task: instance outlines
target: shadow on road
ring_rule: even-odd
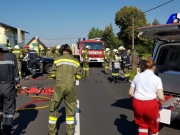
[[[57,123],[57,130],[61,129],[60,128],[60,126],[65,120],[65,107],[62,107],[59,111],[60,114],[61,112],[61,116],[58,118]]]
[[[138,135],[138,128],[134,121],[131,122],[127,120],[127,116],[122,114],[121,113],[120,118],[118,118],[114,121],[114,125],[118,126],[117,127],[117,129],[119,132],[120,133],[123,135]]]
[[[23,110],[21,111],[16,112],[20,114],[19,115],[16,119],[15,118],[13,122],[14,128],[11,130],[13,131],[12,135],[17,135],[24,134],[27,132],[25,131],[27,127],[32,120],[33,122],[36,118],[38,114],[38,110],[31,110],[25,111],[27,110],[23,111]],[[33,108],[37,106],[33,104],[32,104],[25,107],[26,108]],[[14,127],[17,126],[16,128]]]
[[[112,104],[111,105],[111,106],[123,108],[133,110],[132,105],[132,99],[130,98],[125,98],[127,99],[122,99],[116,100],[116,102]]]

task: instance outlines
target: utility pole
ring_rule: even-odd
[[[134,15],[132,15],[132,49],[134,49]]]

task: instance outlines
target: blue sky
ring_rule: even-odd
[[[31,34],[26,34],[26,43],[35,36],[38,36],[43,43],[47,46],[53,46],[57,44],[63,44],[67,43],[69,44],[76,43],[78,37],[87,37],[89,31],[93,26],[102,30],[111,23],[113,24],[113,29],[117,28],[114,21],[115,13],[120,10],[124,6],[136,6],[143,11],[146,11],[170,0],[1,0],[0,21],[1,22],[15,27],[19,27],[24,30],[29,32]],[[170,3],[152,11],[146,13],[146,17],[149,23],[153,22],[156,17],[161,24],[166,22],[171,14],[175,13],[180,12],[179,8],[180,0],[175,0]],[[119,29],[115,31],[117,33]]]

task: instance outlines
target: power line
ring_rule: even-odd
[[[146,13],[153,10],[163,6],[169,3],[174,1],[175,0],[171,0],[167,2],[155,7],[144,12],[142,13]],[[118,29],[120,27],[117,27],[117,28],[112,31],[114,31]]]

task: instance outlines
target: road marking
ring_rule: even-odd
[[[77,106],[75,118],[75,126],[76,124],[75,130],[75,134],[73,135],[80,135],[80,111],[79,104],[79,100],[76,100],[77,104]]]

